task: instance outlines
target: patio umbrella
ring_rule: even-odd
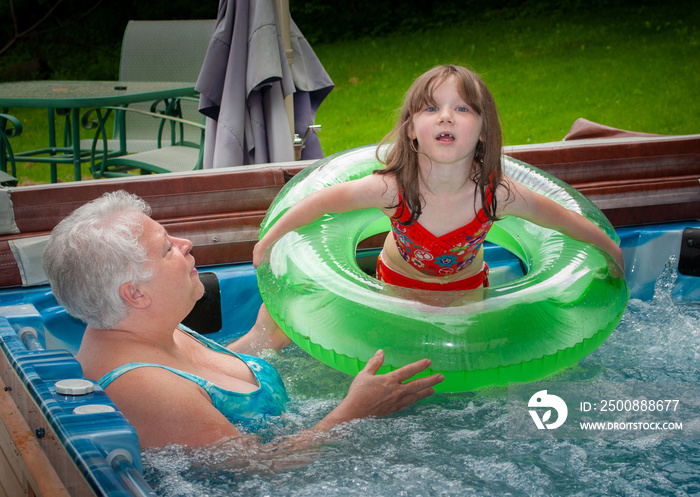
[[[314,123],[316,111],[323,100],[333,88],[333,83],[304,37],[288,15],[288,7],[275,8],[275,0],[220,0],[216,26],[195,88],[200,92],[200,110],[207,118],[204,165],[207,168],[294,160],[293,138],[290,123],[294,125],[294,133],[301,135]],[[319,158],[323,156],[318,136],[309,132],[301,158]],[[282,18],[288,18],[290,36],[288,48],[283,47],[282,33],[288,24]],[[294,56],[291,70],[288,60],[288,50]],[[293,99],[293,120],[291,116],[291,99]]]

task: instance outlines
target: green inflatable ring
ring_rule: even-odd
[[[445,392],[463,392],[490,385],[532,381],[574,364],[598,347],[619,323],[630,295],[621,268],[609,255],[594,245],[583,243],[515,217],[495,222],[486,240],[499,245],[516,255],[528,270],[526,276],[484,289],[461,292],[434,292],[405,289],[380,282],[359,269],[356,258],[357,245],[367,237],[390,230],[389,220],[377,209],[325,215],[314,223],[286,234],[271,246],[257,270],[260,293],[271,314],[293,341],[311,355],[329,366],[354,376],[380,347],[385,352],[383,373],[428,356],[433,364],[423,375],[439,372],[446,378],[436,389]],[[262,223],[260,237],[291,205],[312,192],[335,183],[362,177],[383,166],[375,159],[375,145],[337,154],[316,162],[294,177],[279,193]],[[503,160],[505,174],[589,218],[620,243],[612,226],[597,208],[573,188],[534,167],[505,156]]]

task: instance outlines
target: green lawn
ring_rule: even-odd
[[[328,154],[379,141],[391,128],[405,92],[415,77],[437,64],[454,63],[469,66],[481,75],[495,96],[500,111],[505,145],[511,145],[561,140],[577,117],[581,117],[615,127],[660,134],[700,134],[700,100],[696,97],[700,84],[700,9],[694,1],[684,7],[674,3],[652,9],[644,6],[617,8],[606,6],[603,12],[594,9],[567,16],[561,14],[529,16],[506,11],[494,12],[477,19],[448,20],[451,26],[416,33],[315,45],[314,49],[336,85],[319,110],[317,116],[324,153]],[[15,113],[25,126],[23,135],[12,141],[16,151],[38,148],[45,143],[44,131],[45,111],[19,111]],[[48,166],[19,164],[18,176],[24,185],[31,181],[48,182]],[[72,180],[72,167],[67,166],[58,173],[65,182]]]
[[[615,127],[661,134],[700,133],[700,100],[696,97],[700,84],[700,17],[696,8],[690,13],[637,9],[566,19],[491,19],[466,26],[431,31],[414,36],[405,35],[316,46],[315,50],[337,86],[318,110],[317,123],[322,124],[322,143],[326,154],[377,141],[390,130],[404,94],[415,77],[437,64],[454,63],[468,66],[480,74],[494,95],[500,111],[505,145],[561,140],[577,117],[581,117]]]

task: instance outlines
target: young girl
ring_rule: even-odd
[[[448,65],[437,67],[420,76],[409,89],[396,127],[381,143],[394,139],[384,162],[386,167],[360,179],[331,186],[310,195],[290,208],[270,229],[254,248],[253,263],[257,268],[266,249],[277,239],[289,231],[313,221],[325,213],[378,207],[391,219],[392,231],[387,237],[377,263],[377,277],[385,282],[409,288],[446,291],[471,289],[488,285],[488,269],[483,258],[483,242],[493,222],[505,216],[516,216],[545,227],[557,230],[573,238],[598,245],[623,265],[622,251],[601,229],[584,217],[529,189],[503,174],[501,166],[501,134],[495,101],[482,80],[473,72],[463,67]]]

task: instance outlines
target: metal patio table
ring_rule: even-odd
[[[45,80],[5,83],[0,84],[0,112],[7,114],[0,118],[0,169],[7,173],[7,162],[11,158],[18,162],[48,163],[51,167],[51,183],[57,182],[56,165],[60,163],[73,163],[76,182],[81,179],[81,163],[90,160],[90,150],[81,149],[80,141],[81,109],[92,109],[107,106],[127,106],[131,103],[162,100],[167,101],[181,97],[196,95],[193,82],[132,82],[110,81],[58,81]],[[16,124],[9,112],[10,108],[48,108],[48,129],[49,141],[48,148],[40,149],[13,154],[8,138],[18,134],[14,129],[7,129],[7,123]],[[65,124],[63,146],[56,146],[56,115],[65,117]],[[125,133],[119,132],[120,143],[119,150],[110,151],[110,157],[126,154]],[[96,129],[104,124],[86,120],[82,126],[87,129]],[[124,126],[123,113],[117,113],[115,126]]]

